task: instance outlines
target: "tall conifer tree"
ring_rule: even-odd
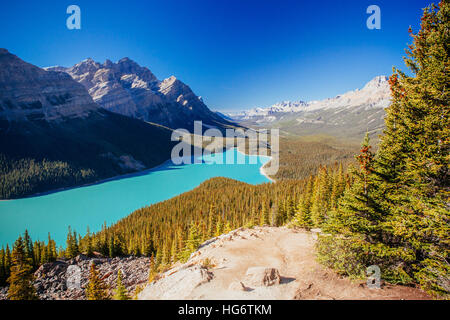
[[[23,239],[20,236],[16,241],[13,248],[11,266],[11,273],[8,281],[10,285],[8,291],[8,299],[13,300],[34,300],[38,299],[33,284],[32,262],[27,253]]]

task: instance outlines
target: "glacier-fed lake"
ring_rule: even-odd
[[[88,226],[92,232],[99,231],[103,223],[111,224],[128,215],[136,209],[162,201],[166,200],[193,189],[206,180],[215,177],[225,177],[252,184],[259,184],[271,181],[261,173],[260,168],[271,158],[263,156],[244,155],[235,149],[229,149],[222,153],[214,155],[204,156],[200,164],[189,164],[175,165],[170,160],[156,168],[130,175],[111,179],[95,184],[65,190],[28,198],[13,200],[0,201],[0,246],[13,243],[27,228],[33,240],[46,240],[49,232],[58,245],[65,246],[68,226],[84,236]],[[218,164],[213,161],[215,157],[222,157],[226,159],[234,159],[234,164]]]

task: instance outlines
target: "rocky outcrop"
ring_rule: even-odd
[[[153,122],[173,128],[184,128],[192,130],[193,120],[200,120],[209,125],[220,126],[230,123],[219,115],[209,110],[200,97],[196,96],[188,86],[173,76],[161,81],[148,69],[140,66],[130,58],[124,58],[115,63],[108,60],[102,64],[89,59],[83,61],[70,68],[56,67],[45,68],[48,70],[63,71],[69,74],[74,79],[86,87],[95,102],[110,111],[147,121]]]
[[[42,265],[34,274],[35,278],[34,284],[37,294],[41,300],[83,300],[86,298],[85,293],[85,289],[88,282],[90,267],[91,263],[95,263],[101,277],[110,289],[110,293],[114,294],[116,286],[117,276],[118,271],[121,270],[122,276],[122,281],[128,292],[133,295],[137,286],[143,286],[148,282],[149,259],[141,257],[107,258],[99,257],[95,258],[91,258],[81,255],[73,259],[65,261],[61,260],[55,262]],[[0,299],[6,299],[7,288],[0,288]],[[78,273],[80,275],[78,284],[77,277]]]
[[[205,299],[209,300],[232,299],[246,300],[287,299],[428,299],[427,295],[418,289],[384,284],[380,290],[368,289],[364,281],[357,282],[341,277],[318,263],[314,252],[315,240],[312,233],[298,229],[267,227],[256,227],[251,229],[241,228],[207,241],[194,252],[185,264],[179,264],[160,275],[139,294],[138,299],[185,299],[190,300]]]
[[[149,300],[154,300],[187,299],[194,289],[210,281],[213,277],[213,273],[209,271],[204,267],[197,265],[192,266],[185,266],[171,271],[171,273],[166,276],[165,275],[158,280],[153,282],[144,289],[140,295],[142,297]]]
[[[263,286],[270,286],[280,284],[281,278],[279,271],[275,268],[257,267],[251,267],[246,271],[247,280],[244,282],[250,286],[258,287]]]

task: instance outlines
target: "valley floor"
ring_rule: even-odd
[[[257,227],[252,229],[239,229],[208,241],[199,248],[184,265],[179,264],[162,275],[160,279],[147,286],[140,295],[139,299],[431,299],[428,295],[416,288],[383,284],[381,289],[368,289],[364,281],[352,281],[347,278],[340,277],[316,262],[314,252],[315,234],[306,231],[286,228],[264,227]],[[276,268],[281,276],[281,283],[271,285],[255,284],[255,275],[247,275],[247,273],[267,268]],[[257,269],[250,269],[254,267],[264,267]]]

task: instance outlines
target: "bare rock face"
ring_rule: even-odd
[[[42,265],[34,274],[35,277],[34,286],[40,300],[82,300],[86,299],[85,292],[89,277],[90,266],[93,262],[96,266],[100,276],[109,289],[111,296],[116,288],[117,276],[119,269],[122,274],[122,282],[130,295],[132,296],[138,286],[142,287],[147,283],[149,264],[149,259],[144,257],[118,257],[114,258],[96,257],[87,257],[79,254],[76,258],[64,261],[60,260]],[[8,287],[0,288],[0,300],[7,300],[7,295]],[[74,275],[76,270],[80,278],[79,283],[72,281],[74,285],[70,285],[70,277]]]
[[[186,299],[193,290],[199,286],[208,282],[213,278],[213,274],[206,269],[196,264],[195,266],[182,268],[171,272],[170,276],[164,277],[153,282],[144,289],[139,295],[139,300],[155,300]]]
[[[87,117],[90,113],[99,109],[99,106],[95,104],[82,85],[73,81],[66,73],[50,71],[46,71],[23,61],[3,48],[0,52],[0,120],[13,121],[24,121],[28,120],[35,121],[43,120],[48,121],[53,121],[65,118],[82,118]]]
[[[258,267],[252,267],[247,270],[246,275],[248,280],[244,282],[252,287],[269,286],[280,284],[281,280],[280,274],[278,269],[274,268]]]
[[[209,125],[219,125],[229,122],[217,114],[209,110],[200,97],[196,96],[188,86],[173,76],[161,81],[148,69],[140,66],[130,58],[124,58],[115,63],[108,60],[102,64],[96,62],[91,59],[87,59],[70,68],[56,67],[45,68],[48,70],[63,71],[87,88],[94,101],[107,110],[135,118],[160,124],[173,128],[183,128],[192,129],[193,121],[200,120]]]
[[[149,259],[144,257],[130,257],[102,258],[104,257],[91,258],[81,255],[73,259],[65,261],[58,261],[42,265],[35,273],[35,280],[34,285],[41,300],[68,300],[85,300],[85,289],[88,282],[90,266],[92,263],[96,264],[100,276],[106,284],[109,289],[110,294],[113,294],[116,286],[117,274],[119,270],[122,272],[122,281],[128,292],[132,295],[138,285],[146,285],[148,277]],[[70,270],[79,270],[80,280],[79,287],[72,286],[68,285],[68,281],[71,274]]]

